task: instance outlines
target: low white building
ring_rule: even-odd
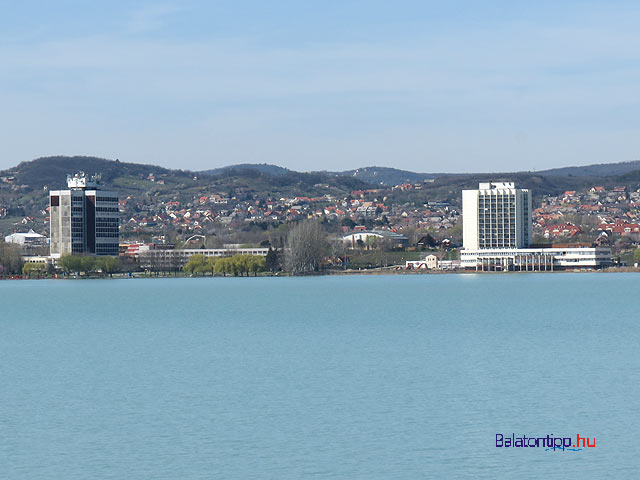
[[[34,232],[32,228],[28,233],[14,233],[3,238],[6,243],[10,243],[22,245],[43,246],[47,244],[47,237],[43,235]]]
[[[52,264],[54,263],[54,259],[52,257],[48,256],[23,256],[22,258],[25,263],[43,264],[44,265]]]
[[[438,269],[439,265],[439,260],[437,256],[433,254],[429,254],[424,259],[415,261],[406,261],[406,268],[409,269],[421,270],[422,269],[427,269],[431,270]]]
[[[369,246],[370,242],[377,241],[388,241],[392,248],[403,248],[407,246],[408,242],[408,238],[401,234],[384,230],[363,230],[361,231],[354,232],[343,236],[343,242],[352,248],[364,248]]]
[[[461,264],[460,260],[440,260],[438,264],[438,269],[443,270],[458,270],[461,268]]]
[[[557,269],[590,269],[605,268],[611,265],[611,249],[606,247],[568,247],[561,246],[548,248],[504,249],[493,249],[461,250],[461,267],[468,270],[485,271],[553,271]]]
[[[257,247],[255,248],[233,248],[211,249],[149,249],[139,254],[140,264],[143,268],[157,267],[176,268],[180,268],[184,266],[193,255],[202,255],[207,258],[214,257],[227,257],[235,255],[246,255],[266,257],[270,248]]]

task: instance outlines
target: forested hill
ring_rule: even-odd
[[[463,188],[476,188],[479,181],[514,181],[524,188],[531,188],[536,196],[559,194],[566,190],[579,190],[595,184],[610,186],[621,184],[634,188],[640,173],[640,161],[566,168],[532,172],[461,174],[432,174],[418,173],[383,167],[369,167],[341,172],[299,172],[268,164],[244,164],[196,172],[170,169],[153,165],[138,164],[87,156],[53,156],[23,162],[13,168],[0,172],[0,176],[11,178],[12,192],[19,186],[21,192],[41,192],[45,189],[65,188],[66,175],[80,171],[90,174],[100,174],[104,185],[116,189],[124,194],[135,195],[149,191],[157,195],[184,196],[202,191],[219,192],[232,195],[236,193],[256,195],[260,197],[285,196],[347,195],[353,190],[392,186],[407,183],[424,183],[423,191],[438,199],[456,199]],[[0,187],[5,193],[2,198],[7,204],[14,195],[8,195],[8,183],[2,182]]]
[[[381,167],[374,166],[370,167],[364,167],[352,170],[337,172],[327,172],[336,176],[350,176],[373,184],[390,186],[408,183],[420,183],[426,180],[430,180],[448,174],[436,173],[418,173],[410,171],[387,167]]]
[[[446,173],[421,173],[393,168],[373,166],[338,172],[328,172],[333,175],[342,176],[342,175],[351,176],[370,183],[391,186],[406,183],[418,183],[443,177],[450,179],[458,179],[473,178],[485,176],[502,177],[526,176],[547,177],[611,177],[620,176],[640,169],[640,160],[634,161],[604,164],[598,164],[557,168],[530,172],[503,172],[490,174],[481,172],[456,174]]]
[[[547,182],[554,188],[572,188],[572,177],[581,177],[575,182],[591,181],[599,177],[621,177],[635,171],[640,171],[640,161],[635,161],[558,168],[531,172],[475,173],[456,174],[438,173],[420,173],[387,167],[365,167],[353,170],[330,172],[298,172],[272,164],[241,164],[195,172],[183,170],[169,169],[158,166],[124,162],[89,156],[51,156],[23,162],[13,168],[6,170],[1,174],[14,176],[17,184],[30,185],[38,188],[46,186],[57,187],[63,186],[67,174],[83,171],[88,174],[101,173],[103,183],[107,184],[119,177],[134,177],[147,176],[151,173],[156,176],[163,175],[175,183],[190,180],[195,176],[220,178],[261,176],[267,178],[283,177],[274,182],[281,185],[289,183],[302,185],[320,183],[335,183],[346,187],[351,186],[355,188],[376,185],[391,186],[407,183],[420,183],[437,179],[454,184],[462,184],[469,180],[497,178],[516,178],[520,179],[558,177]]]
[[[544,170],[536,173],[546,176],[563,176],[586,177],[608,177],[625,175],[630,172],[640,170],[640,159],[633,161],[605,164],[595,164],[584,166],[567,167]]]
[[[272,176],[286,175],[288,173],[292,172],[291,170],[286,168],[275,165],[263,163],[264,164],[240,164],[223,167],[207,170],[200,171],[199,174],[216,175],[232,172],[241,172],[249,170],[258,171],[258,172]]]
[[[66,184],[66,175],[82,171],[90,175],[98,173],[102,176],[103,183],[107,184],[112,182],[115,178],[123,176],[132,176],[136,177],[154,172],[159,175],[171,173],[173,177],[192,178],[192,174],[178,170],[171,170],[157,166],[123,162],[90,156],[50,156],[22,162],[13,168],[7,170],[2,174],[14,176],[16,184],[27,185],[39,188],[46,186],[53,188],[64,188]]]

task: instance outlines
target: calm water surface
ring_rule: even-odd
[[[11,479],[297,479],[301,478],[340,479],[497,478],[520,475],[524,478],[634,478],[640,466],[640,411],[639,306],[640,274],[498,274],[297,278],[250,278],[54,281],[2,281],[0,289],[0,477]],[[534,435],[583,435],[596,438],[596,448],[573,452],[495,448],[495,433]]]

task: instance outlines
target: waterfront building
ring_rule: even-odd
[[[552,271],[556,269],[583,269],[607,267],[611,265],[611,250],[607,247],[592,247],[588,245],[546,245],[542,247],[535,247],[531,241],[532,223],[531,219],[532,205],[532,198],[530,190],[516,188],[513,182],[492,183],[480,183],[478,190],[466,190],[462,191],[463,201],[463,249],[461,253],[460,263],[462,268],[484,271]]]
[[[50,252],[52,257],[57,258],[65,254],[119,255],[119,212],[118,193],[111,191],[102,190],[98,183],[98,178],[94,177],[89,178],[83,172],[67,177],[68,190],[53,190],[49,192],[50,218]]]
[[[141,267],[147,269],[170,270],[177,270],[183,267],[193,255],[202,255],[207,258],[214,257],[229,257],[235,255],[268,256],[269,248],[260,247],[252,248],[232,248],[210,249],[172,249],[152,247],[147,245],[146,248],[139,249],[130,255],[131,256],[138,259]],[[131,252],[135,251],[132,248]]]
[[[530,190],[516,188],[514,182],[480,183],[477,190],[462,190],[463,216],[463,244],[465,249],[508,248],[526,248],[530,246],[532,233],[531,224],[532,200]]]
[[[474,269],[480,271],[553,271],[559,269],[586,269],[607,267],[611,265],[611,249],[607,247],[591,247],[577,246],[551,245],[547,248],[505,249],[491,249],[461,250],[461,267],[465,269]]]
[[[425,270],[433,270],[438,269],[440,260],[435,254],[430,254],[425,256],[422,260],[406,261],[405,266],[406,269]]]

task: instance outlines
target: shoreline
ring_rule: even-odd
[[[401,275],[415,276],[438,275],[483,275],[526,274],[560,274],[609,273],[640,273],[640,267],[612,267],[604,269],[571,269],[548,271],[484,271],[462,270],[437,270],[425,271],[387,268],[381,269],[333,271],[316,272],[308,274],[294,276],[286,273],[276,274],[264,274],[255,276],[235,275],[186,275],[181,273],[176,275],[116,274],[106,276],[92,275],[66,276],[26,277],[18,275],[4,277],[0,277],[0,281],[5,280],[84,280],[141,279],[184,278],[301,278],[335,276],[373,276],[382,275],[386,276]]]

